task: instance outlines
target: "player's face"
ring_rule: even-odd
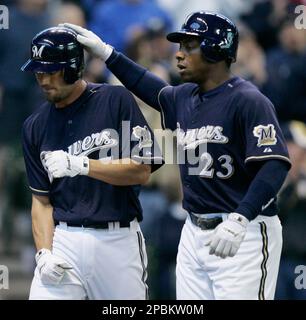
[[[50,73],[35,73],[36,78],[39,84],[42,89],[47,100],[52,103],[58,103],[66,99],[71,93],[73,89],[72,86],[67,84],[64,80],[63,75],[63,70],[61,70],[56,72]]]
[[[201,55],[200,42],[198,38],[192,37],[186,37],[188,38],[181,40],[179,50],[176,54],[177,66],[179,70],[179,74],[184,82],[188,82],[201,83],[205,78],[205,76],[210,65],[208,62],[204,61],[202,54]]]

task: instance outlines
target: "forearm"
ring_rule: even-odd
[[[255,219],[264,209],[276,196],[284,182],[287,175],[289,169],[288,164],[283,161],[277,160],[269,160],[265,163],[264,163],[257,173],[249,187],[247,193],[239,205],[235,212],[242,214],[250,220]]]
[[[112,73],[122,82],[124,86],[146,103],[154,108],[158,111],[160,111],[160,107],[158,101],[158,97],[160,90],[164,87],[168,85],[167,83],[150,72],[141,66],[137,64],[122,54],[117,52],[114,50],[112,54],[106,62],[107,66]]]
[[[151,171],[150,165],[136,163],[130,159],[111,160],[110,162],[104,163],[99,160],[95,160],[89,159],[89,171],[88,176],[105,182],[114,185],[120,186],[133,185],[144,184],[148,181]],[[126,161],[128,163],[123,163]]]
[[[37,250],[44,248],[51,250],[52,246],[54,230],[53,211],[53,207],[49,204],[43,204],[37,200],[37,196],[36,199],[33,199],[32,206],[32,212],[31,210],[32,218],[32,229],[34,241],[36,246]]]

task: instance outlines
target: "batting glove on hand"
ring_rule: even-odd
[[[78,34],[77,37],[78,42],[82,44],[87,51],[94,56],[101,59],[105,61],[109,58],[113,51],[113,47],[109,45],[104,42],[95,34],[93,32],[74,24],[68,23],[62,23],[64,24],[59,24],[60,27],[65,27],[69,28],[73,30]]]
[[[235,213],[231,213],[228,215],[228,219],[217,226],[210,240],[206,244],[206,246],[210,246],[209,254],[214,254],[222,258],[233,257],[237,252],[245,236],[247,227],[249,220],[241,214]]]
[[[40,275],[41,282],[46,285],[56,285],[60,283],[64,275],[67,270],[72,269],[72,266],[65,261],[60,257],[53,255],[49,249],[41,249],[36,253],[35,258]]]
[[[77,156],[69,155],[68,153],[61,150],[51,152],[47,152],[44,157],[45,165],[48,171],[54,178],[58,178],[66,176],[73,177],[77,175],[88,175],[89,171],[89,161],[88,157],[82,156]]]

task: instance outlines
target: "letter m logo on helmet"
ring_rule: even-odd
[[[42,53],[45,46],[43,44],[39,49],[35,44],[32,48],[32,57],[35,58],[40,58],[42,57]]]

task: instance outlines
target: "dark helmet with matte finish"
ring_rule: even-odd
[[[200,38],[201,42],[200,47],[205,58],[210,62],[215,63],[224,60],[228,61],[231,63],[236,61],[237,50],[239,37],[238,30],[234,23],[226,17],[220,14],[210,12],[200,11],[188,15],[184,23],[179,31],[168,34],[167,39],[172,42],[179,42],[187,36],[195,36]]]
[[[31,57],[21,68],[22,71],[28,71],[46,73],[56,72],[64,68],[64,79],[67,83],[71,84],[81,78],[84,65],[84,51],[82,46],[77,40],[77,34],[71,29],[64,27],[53,27],[44,30],[37,34],[33,39],[31,43]]]

